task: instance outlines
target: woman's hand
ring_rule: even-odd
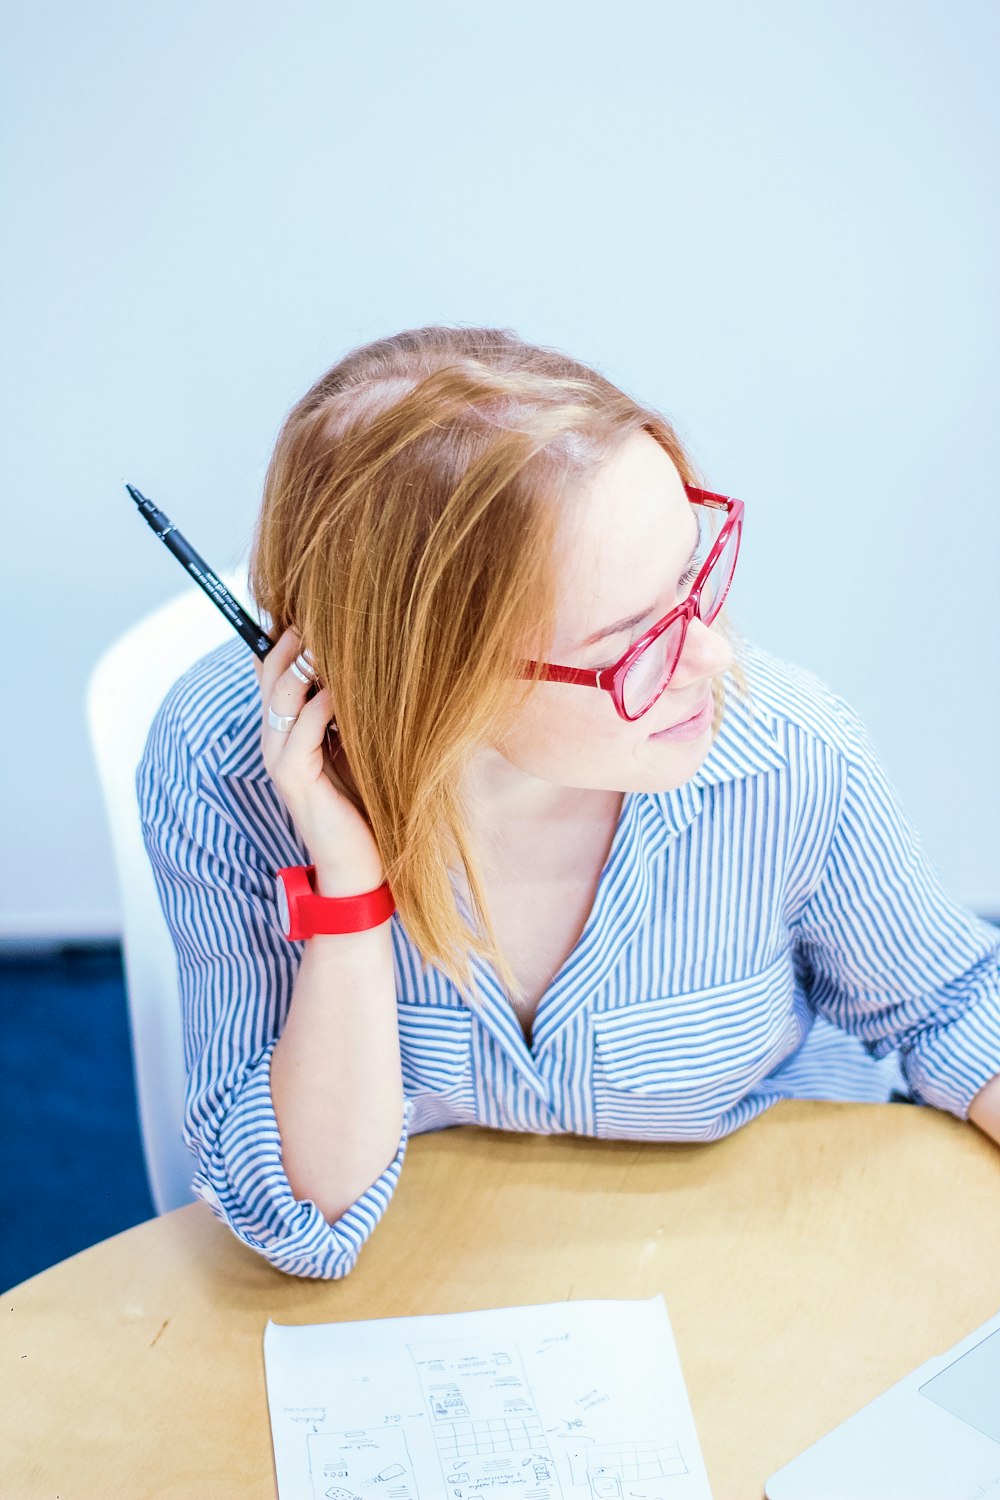
[[[286,630],[264,660],[254,660],[262,697],[262,747],[264,762],[316,866],[317,888],[324,896],[352,895],[373,889],[385,881],[383,864],[368,822],[336,783],[338,779],[324,750],[327,727],[335,712],[328,688],[321,688],[310,698],[310,687],[291,668],[303,645],[295,629]],[[296,716],[296,721],[286,733],[271,727],[268,717],[269,706],[279,716]]]
[[[968,1114],[970,1121],[1000,1146],[1000,1075],[997,1075],[981,1088],[974,1097],[969,1107]]]

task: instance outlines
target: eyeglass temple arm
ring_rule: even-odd
[[[728,511],[733,507],[733,498],[716,492],[712,492],[686,484],[684,488],[689,499],[710,507]]]

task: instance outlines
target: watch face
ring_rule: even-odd
[[[279,876],[277,880],[277,902],[279,919],[283,933],[287,936],[290,931],[290,915],[286,890],[283,879]]]

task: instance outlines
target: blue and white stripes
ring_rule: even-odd
[[[439,969],[424,966],[396,913],[391,922],[406,1110],[397,1156],[375,1184],[331,1227],[311,1202],[296,1202],[284,1174],[269,1086],[270,1055],[284,1021],[304,945],[286,942],[276,922],[274,871],[309,858],[260,758],[259,693],[251,653],[238,639],[204,657],[176,683],[156,715],[137,777],[145,840],[177,951],[189,1077],[186,1136],[197,1160],[193,1186],[238,1235],[282,1270],[306,1277],[338,1277],[348,1273],[392,1196],[410,1134],[468,1122],[509,1130],[635,1139],[701,1141],[718,1139],[785,1097],[882,1100],[904,1082],[916,1099],[964,1117],[974,1094],[1000,1070],[1000,932],[950,899],[898,803],[857,714],[813,675],[744,642],[740,654],[752,691],[748,705],[728,679],[725,721],[704,763],[688,784],[665,794],[628,793],[586,930],[538,1006],[530,1048],[490,969],[473,959],[481,1008],[471,1012]]]

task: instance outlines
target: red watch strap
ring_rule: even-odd
[[[276,873],[283,881],[288,902],[290,928],[288,936],[291,940],[300,940],[317,935],[336,935],[366,930],[378,926],[392,915],[396,908],[388,881],[368,892],[346,897],[325,897],[315,892],[315,865],[284,868]]]

